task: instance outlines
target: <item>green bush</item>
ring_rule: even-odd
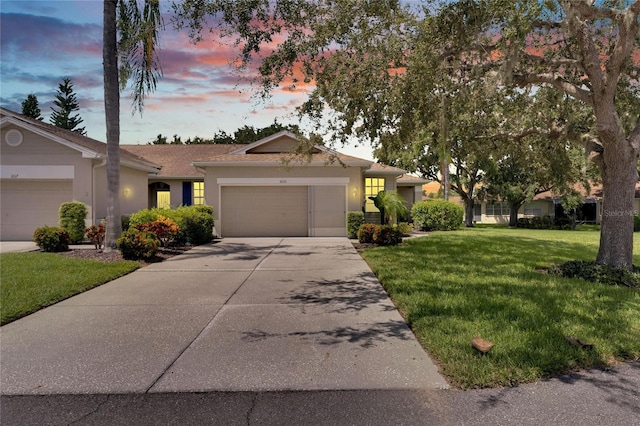
[[[357,235],[358,241],[361,243],[373,243],[373,235],[378,225],[372,224],[362,224],[358,230]]]
[[[61,227],[44,226],[36,229],[33,238],[36,245],[46,252],[58,252],[67,251],[71,242],[71,239],[67,231]]]
[[[357,238],[357,234],[360,227],[365,221],[365,216],[363,212],[357,211],[351,211],[347,213],[347,222],[346,226],[347,234],[348,238],[352,239]]]
[[[132,228],[122,234],[120,238],[117,238],[116,245],[124,258],[129,260],[150,259],[156,254],[160,243],[156,235],[151,232],[142,232],[134,228]]]
[[[634,232],[640,232],[640,214],[635,214],[634,217]]]
[[[463,223],[464,212],[462,207],[452,202],[440,200],[430,200],[418,202],[412,207],[411,214],[415,225],[422,230],[430,231],[434,230],[445,231],[459,229]]]
[[[413,230],[413,226],[409,223],[405,222],[401,222],[396,225],[394,225],[394,229],[395,228],[399,231],[402,236],[406,236],[410,235]]]
[[[122,215],[121,218],[122,231],[127,231],[130,227],[130,216],[128,215]]]
[[[87,209],[85,204],[80,202],[67,202],[60,205],[59,210],[59,214],[60,226],[66,230],[72,242],[76,243],[83,240],[85,233],[85,219],[88,213]]]
[[[175,221],[180,229],[178,236],[176,237],[175,244],[183,244],[187,242],[195,245],[202,244],[209,242],[213,239],[213,229],[214,225],[213,210],[212,206],[197,205],[199,206],[181,206],[176,209],[161,209],[155,208],[142,210],[131,215],[130,220],[130,227],[134,227],[141,224],[156,221],[159,216],[169,218]]]
[[[621,268],[598,264],[592,261],[574,260],[553,267],[549,272],[568,278],[580,278],[588,281],[601,283],[601,284],[622,286],[636,288],[640,288],[640,274]]]
[[[388,225],[384,225],[382,226],[376,226],[372,235],[373,243],[382,246],[394,246],[400,244],[402,241],[402,235],[398,229]]]
[[[517,228],[536,229],[544,229],[567,230],[573,230],[576,226],[575,220],[569,217],[554,217],[547,215],[543,216],[537,216],[526,218],[519,218],[517,221]]]

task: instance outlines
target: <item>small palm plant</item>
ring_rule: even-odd
[[[373,200],[374,204],[381,212],[381,224],[395,223],[398,217],[407,215],[409,211],[407,207],[406,202],[398,193],[397,191],[385,191],[383,190],[378,193],[376,197],[368,197]]]

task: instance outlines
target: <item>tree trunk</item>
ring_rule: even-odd
[[[474,200],[470,198],[465,198],[464,202],[465,206],[465,227],[473,227],[474,225],[473,220],[474,222]]]
[[[513,228],[517,227],[518,213],[518,212],[520,208],[523,204],[523,202],[519,202],[517,203],[510,203],[509,225],[509,227]]]
[[[612,143],[607,144],[602,155],[601,167],[603,186],[603,197],[601,221],[600,244],[596,262],[602,264],[630,269],[632,268],[633,243],[633,206],[637,176],[637,165],[638,157],[626,140],[616,144]]]
[[[104,91],[107,149],[107,221],[105,245],[105,250],[109,251],[115,248],[116,241],[122,231],[119,194],[120,190],[119,125],[119,117],[120,111],[119,100],[118,61],[116,16],[117,0],[104,0],[103,19],[103,57]]]

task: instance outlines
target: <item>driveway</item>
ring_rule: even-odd
[[[94,394],[223,391],[251,391],[404,389],[421,390],[447,387],[446,383],[404,322],[375,277],[346,238],[263,238],[259,239],[226,239],[219,243],[196,247],[186,253],[159,264],[155,264],[9,324],[1,328],[1,393],[7,395],[50,394]]]

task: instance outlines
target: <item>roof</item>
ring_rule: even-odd
[[[405,174],[407,172],[404,170],[399,168],[378,163],[372,163],[370,168],[366,172],[365,170],[365,175],[370,176],[368,175],[373,175],[388,174],[400,176]]]
[[[196,166],[240,166],[244,165],[249,166],[272,166],[276,165],[293,166],[322,166],[331,164],[353,166],[368,166],[371,162],[366,160],[344,154],[323,152],[318,154],[313,154],[309,157],[302,155],[298,155],[283,153],[249,154],[229,154],[215,155],[192,162]]]
[[[83,157],[87,158],[106,159],[107,151],[107,147],[106,143],[90,138],[79,133],[57,127],[48,123],[28,117],[4,108],[0,108],[0,122],[2,126],[12,124],[45,137],[82,153]],[[151,172],[157,172],[160,167],[152,162],[133,153],[123,150],[121,144],[120,155],[120,159],[121,163],[127,166],[144,170]]]
[[[161,145],[120,145],[125,150],[162,166],[160,173],[158,173],[158,177],[190,178],[202,178],[203,173],[193,166],[192,162],[197,159],[226,154],[232,150],[237,149],[238,145],[224,144],[192,144],[188,145],[166,144]]]
[[[398,186],[420,186],[422,185],[430,182],[430,180],[407,174],[402,174],[396,181]]]
[[[592,183],[590,186],[590,190],[588,193],[585,187],[581,184],[577,184],[573,187],[576,190],[587,199],[601,199],[603,196],[603,189],[602,184],[598,183]],[[561,198],[562,194],[557,194],[552,191],[546,191],[535,196],[533,200],[552,200],[556,199]],[[635,198],[640,198],[640,182],[637,182],[635,186]]]

